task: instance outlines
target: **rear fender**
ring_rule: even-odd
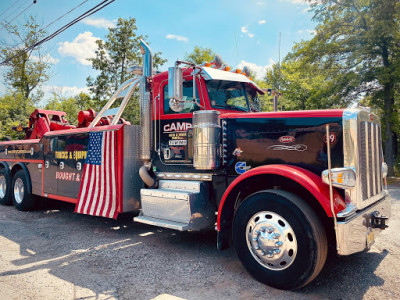
[[[284,177],[297,183],[309,191],[320,205],[328,217],[333,217],[330,205],[329,187],[327,184],[323,183],[321,177],[305,169],[295,166],[285,165],[281,165],[268,165],[255,168],[248,171],[236,178],[229,186],[225,192],[221,200],[218,211],[217,226],[218,231],[221,231],[221,220],[222,222],[225,207],[233,207],[228,205],[224,206],[232,194],[236,194],[235,187],[246,180],[258,175],[276,175]],[[336,214],[345,208],[345,203],[340,194],[333,188],[334,209]]]
[[[8,174],[10,171],[8,164],[5,162],[1,162],[0,160],[0,169],[4,168],[7,172]]]

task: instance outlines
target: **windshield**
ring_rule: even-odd
[[[215,108],[223,108],[232,110],[245,111],[260,111],[260,107],[256,89],[247,83],[231,81],[217,80],[207,80],[206,84],[211,106]]]

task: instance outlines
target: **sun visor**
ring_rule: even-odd
[[[205,80],[216,80],[233,81],[247,83],[254,87],[258,92],[258,93],[263,95],[264,91],[260,88],[251,80],[247,77],[245,75],[231,72],[212,68],[206,67],[201,67],[202,71],[202,75]]]

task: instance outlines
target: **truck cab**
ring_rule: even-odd
[[[193,113],[198,112],[203,110],[208,111],[212,110],[217,111],[221,114],[253,112],[261,111],[258,96],[265,93],[258,86],[243,73],[233,73],[228,71],[206,67],[202,67],[196,79],[196,86],[194,90],[193,85],[193,68],[187,68],[183,74],[182,89],[182,98],[183,104],[179,111],[175,111],[170,107],[171,100],[168,89],[168,73],[164,72],[154,76],[153,85],[154,120],[157,124],[155,126],[155,160],[160,162],[156,164],[163,170],[162,166],[174,167],[185,166],[186,172],[188,166],[193,164],[193,152],[191,149],[191,137],[193,133]]]

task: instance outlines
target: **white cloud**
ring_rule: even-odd
[[[115,21],[111,21],[104,18],[99,18],[90,17],[83,19],[82,22],[87,25],[93,26],[99,28],[107,28],[105,29],[115,27]]]
[[[247,28],[249,26],[247,25],[241,27],[241,32],[247,35],[251,38],[255,37],[254,36],[254,34],[249,32]]]
[[[265,24],[266,22],[266,20],[262,20],[258,21],[259,24],[262,25],[260,24]]]
[[[188,38],[187,37],[171,34],[167,34],[166,37],[168,39],[174,39],[178,41],[188,42]]]
[[[32,55],[31,58],[34,62],[40,61],[39,60],[40,58],[43,62],[51,64],[57,64],[59,61],[60,60],[53,57],[49,54],[47,54],[39,58],[39,56]]]
[[[285,2],[289,2],[293,4],[308,4],[306,2],[308,1],[306,0],[280,0],[281,2],[283,1]]]
[[[311,35],[315,35],[316,31],[314,30],[307,29],[305,30],[299,30],[298,29],[297,34],[302,35],[306,33],[310,34]]]
[[[51,97],[52,93],[56,93],[57,95],[61,95],[67,97],[71,97],[77,95],[81,92],[83,92],[88,94],[90,93],[88,88],[86,87],[82,87],[80,88],[76,86],[65,86],[47,85],[43,85],[42,89],[45,95],[44,98],[47,99]]]
[[[95,52],[97,49],[96,39],[97,41],[101,38],[94,37],[92,32],[86,31],[88,32],[81,33],[71,42],[66,41],[59,43],[60,47],[58,49],[59,53],[64,56],[71,56],[75,58],[79,62],[84,65],[91,65],[91,62],[86,59],[95,57]]]
[[[265,5],[265,2],[261,1],[257,1],[256,4],[260,6]]]
[[[307,10],[311,7],[311,5],[315,4],[319,4],[321,1],[322,0],[279,0],[282,2],[290,2],[291,4],[298,5],[305,5]]]
[[[273,64],[275,63],[273,59],[270,58],[268,64],[263,66],[253,63],[242,60],[241,61],[237,67],[237,68],[242,69],[246,66],[250,68],[256,75],[256,79],[260,79],[264,78],[265,75],[267,70],[272,67]]]

